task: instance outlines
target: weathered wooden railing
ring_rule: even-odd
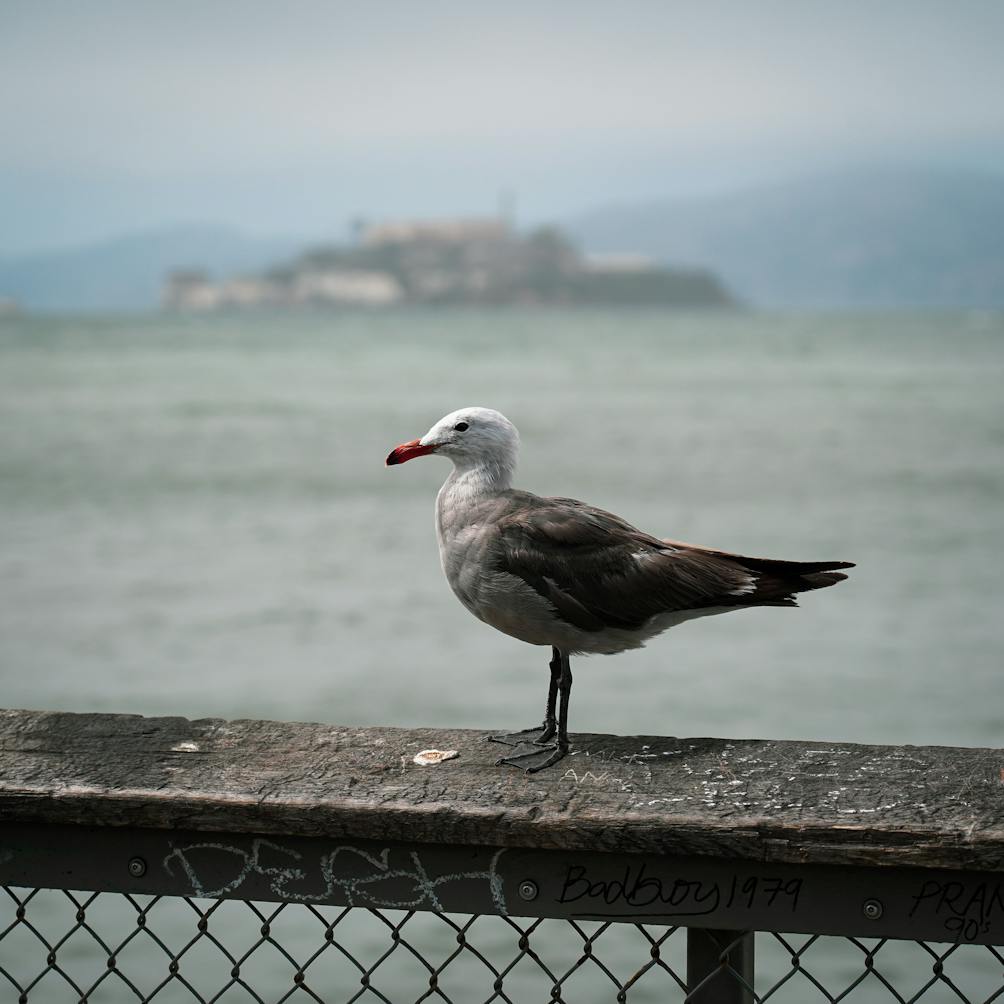
[[[228,899],[531,918],[600,921],[689,928],[685,977],[673,976],[692,1002],[760,1000],[772,995],[754,983],[753,932],[784,932],[951,943],[931,955],[929,986],[946,982],[945,961],[959,945],[1004,945],[1004,750],[652,737],[574,736],[574,755],[547,772],[531,776],[493,764],[499,750],[472,731],[333,727],[326,725],[9,711],[0,713],[0,884],[11,888],[86,890],[201,899]],[[25,1002],[32,992],[4,963],[3,936],[25,921],[24,897],[16,893],[0,907],[0,970]],[[312,990],[327,1002],[373,990],[372,969],[357,965],[351,984]],[[486,964],[496,979],[464,1000],[508,1000],[501,968]],[[417,766],[413,756],[428,747],[460,753],[434,766]],[[409,997],[446,996],[438,979],[444,968],[427,965],[430,980]],[[40,936],[49,968],[60,966],[58,946]],[[309,985],[309,974],[295,962],[289,987]],[[617,1000],[628,1000],[632,980],[612,981]],[[596,954],[591,937],[584,934],[581,965]],[[640,971],[660,963],[659,941]],[[236,959],[230,984],[246,988]],[[874,952],[864,946],[864,969],[874,969]],[[180,978],[176,955],[164,983]],[[532,954],[523,925],[518,951]],[[550,999],[564,1000],[559,979]],[[468,928],[455,927],[463,949]],[[793,949],[794,970],[807,968]],[[107,968],[119,965],[112,945]]]

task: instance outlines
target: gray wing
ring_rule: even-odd
[[[558,615],[582,630],[597,631],[609,628],[639,629],[655,614],[711,607],[782,601],[781,597],[755,599],[757,575],[732,556],[656,539],[612,514],[572,499],[540,497],[513,491],[508,510],[496,523],[498,533],[496,555],[498,569],[519,577],[553,605]]]

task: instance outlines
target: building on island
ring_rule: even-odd
[[[457,244],[478,241],[504,241],[509,235],[509,225],[500,217],[432,220],[408,220],[394,221],[362,226],[359,243],[371,247],[406,243],[435,242]]]

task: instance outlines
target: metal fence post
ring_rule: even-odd
[[[753,1004],[754,959],[754,936],[751,932],[698,928],[689,928],[687,932],[687,993],[686,1004]]]

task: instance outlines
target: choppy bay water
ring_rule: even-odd
[[[467,403],[497,407],[517,423],[523,438],[520,487],[588,499],[662,535],[757,555],[858,561],[850,583],[803,599],[802,609],[743,612],[682,626],[637,652],[578,661],[571,730],[999,746],[1004,740],[1000,566],[1004,525],[1004,315],[795,316],[512,310],[210,318],[27,319],[0,323],[0,705],[14,707],[321,720],[344,724],[519,727],[538,715],[546,678],[546,654],[495,633],[466,614],[451,596],[438,567],[431,508],[447,462],[432,457],[389,471],[381,465],[390,446],[421,434],[444,413]]]

